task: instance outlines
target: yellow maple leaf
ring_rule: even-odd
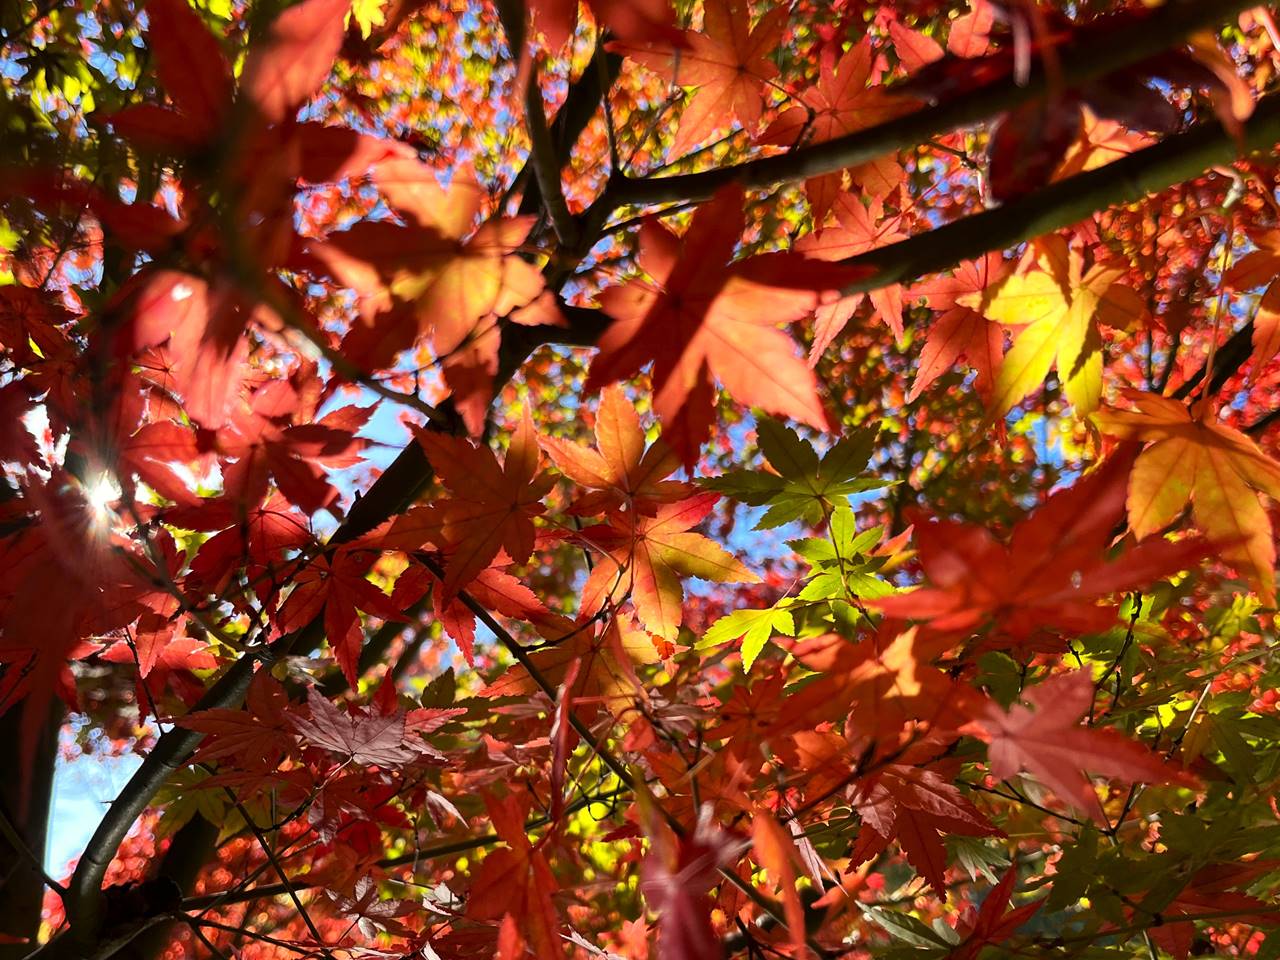
[[[1110,264],[1095,264],[1086,270],[1082,255],[1057,236],[1037,240],[1034,269],[1009,276],[996,286],[958,298],[957,304],[971,309],[1002,325],[1021,327],[997,374],[992,403],[993,412],[1002,416],[1042,382],[1055,365],[1066,396],[1081,416],[1096,410],[1101,400],[1103,347],[1099,324],[1126,328],[1145,313],[1145,307],[1133,289],[1119,282],[1125,268]]]

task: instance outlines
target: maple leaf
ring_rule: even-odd
[[[1238,259],[1222,277],[1224,288],[1237,291],[1251,290],[1266,285],[1266,289],[1259,301],[1257,312],[1253,321],[1251,370],[1249,379],[1256,380],[1264,367],[1280,350],[1280,230],[1267,230],[1250,237],[1255,248]]]
[[[756,524],[756,529],[770,529],[800,518],[813,527],[829,518],[850,495],[884,486],[885,482],[873,477],[862,477],[870,459],[876,434],[869,430],[856,431],[843,438],[819,458],[812,444],[798,436],[795,431],[769,418],[761,418],[757,424],[757,439],[761,451],[774,471],[740,470],[700,481],[702,486],[726,494],[749,505],[770,507]]]
[[[656,814],[656,802],[646,790],[638,794],[641,822],[652,843],[642,866],[640,889],[651,908],[659,914],[658,948],[664,960],[705,960],[721,951],[720,942],[711,923],[710,889],[718,877],[718,868],[732,862],[740,852],[742,844],[712,821],[710,804],[702,806],[694,831],[674,838],[670,829]]]
[[[1178,400],[1129,390],[1124,396],[1138,408],[1135,412],[1109,408],[1094,413],[1094,421],[1104,433],[1121,439],[1150,443],[1136,458],[1129,480],[1127,504],[1129,522],[1136,538],[1143,539],[1170,525],[1189,503],[1195,525],[1216,542],[1222,558],[1245,574],[1254,588],[1268,605],[1275,597],[1275,549],[1270,520],[1255,491],[1280,499],[1280,466],[1243,433],[1212,418],[1209,404],[1204,402],[1197,413]]]
[[[351,0],[305,0],[285,10],[270,23],[263,43],[252,48],[245,62],[240,86],[265,119],[271,122],[283,121],[316,92],[329,74],[341,48],[345,32],[345,20],[351,8]]]
[[[552,613],[524,583],[504,571],[500,562],[479,571],[467,587],[469,595],[491,613],[532,625],[550,639],[565,632],[561,627],[565,620]],[[469,666],[474,664],[474,651],[476,615],[470,607],[441,589],[432,593],[434,613],[448,634],[458,645]],[[442,582],[428,568],[412,563],[397,579],[392,602],[403,608],[420,599],[432,584]],[[414,547],[421,543],[422,530],[408,528],[403,531],[391,531],[382,541],[382,546],[393,547],[401,534],[408,537],[407,543]]]
[[[913,101],[909,98],[890,94],[877,83],[879,71],[869,35],[851,47],[834,66],[826,61],[822,64],[818,82],[799,96],[799,103],[784,110],[763,134],[762,141],[794,148],[803,140],[820,143],[884,122],[912,109]],[[852,168],[851,179],[873,197],[883,197],[901,183],[905,172],[892,154]],[[843,173],[838,171],[805,180],[805,187],[815,222],[821,224],[841,193]]]
[[[140,273],[118,294],[132,314],[117,336],[116,347],[122,358],[166,342],[175,361],[170,369],[189,418],[206,427],[220,428],[243,379],[248,350],[242,334],[255,305],[225,281],[212,284],[194,275],[168,270]]]
[[[359,462],[358,452],[368,444],[354,436],[374,412],[374,408],[343,407],[311,423],[314,412],[310,404],[302,404],[293,383],[277,381],[255,392],[250,403],[236,406],[214,439],[218,451],[236,462],[223,464],[224,495],[244,504],[256,504],[266,496],[269,476],[273,476],[280,491],[288,500],[310,514],[332,505],[339,493],[327,481],[323,467],[336,468],[352,466]]]
[[[217,38],[210,32],[203,19],[185,0],[151,0],[147,5],[147,42],[153,56],[156,75],[173,102],[188,135],[201,142],[211,139],[221,126],[232,100],[233,76],[230,64]]]
[[[268,670],[258,670],[249,685],[244,709],[214,708],[187,714],[178,721],[180,726],[204,734],[206,738],[194,754],[193,762],[200,763],[233,759],[240,764],[254,764],[272,771],[295,747],[295,739],[290,722],[288,697],[280,683],[273,678]]]
[[[793,343],[776,326],[808,315],[819,303],[818,291],[832,291],[862,272],[813,262],[792,254],[766,254],[726,266],[744,226],[742,190],[729,186],[697,210],[687,233],[680,240],[654,219],[641,226],[638,263],[649,277],[606,289],[600,297],[603,308],[615,320],[599,339],[600,352],[592,363],[587,383],[588,391],[630,376],[653,361],[654,409],[664,426],[664,436],[684,464],[692,464],[713,420],[713,375],[736,400],[825,429],[829,426],[812,372],[796,357]]]
[[[379,897],[379,885],[373,877],[366,875],[356,879],[349,895],[330,890],[325,891],[333,902],[335,910],[346,919],[353,920],[364,935],[372,940],[380,933],[409,934],[408,929],[395,918],[409,915],[421,909],[421,904],[415,900],[385,899]]]
[[[673,26],[674,17],[669,0],[589,0],[588,5],[597,19],[614,37],[638,43],[664,43],[678,48],[684,45],[684,34]],[[529,0],[529,9],[534,12],[537,24],[541,26],[552,51],[558,50],[573,33],[578,19],[578,0]]]
[[[902,68],[909,74],[941,58],[946,54],[936,41],[918,31],[907,27],[898,20],[894,20],[889,23],[889,36]],[[954,23],[951,32],[955,33]]]
[[[607,50],[625,55],[660,75],[669,82],[697,88],[683,109],[672,149],[675,154],[683,154],[706,139],[729,118],[735,119],[752,133],[762,117],[767,86],[779,73],[770,57],[781,41],[790,10],[784,5],[771,8],[751,29],[749,4],[744,0],[706,0],[702,32],[685,31],[682,44],[661,41],[608,43]]]
[[[1013,864],[997,886],[983,899],[980,909],[976,910],[969,904],[958,920],[956,930],[965,940],[949,952],[947,960],[976,960],[984,947],[1002,943],[1044,906],[1045,900],[1041,899],[1014,909],[1007,909],[1016,883],[1017,867]]]
[[[341,669],[354,688],[359,680],[358,663],[363,634],[357,608],[385,620],[400,620],[401,607],[365,577],[375,555],[360,543],[343,544],[330,555],[318,556],[302,567],[293,577],[294,586],[274,620],[281,631],[290,632],[302,629],[323,611],[326,637]]]
[[[327,750],[349,761],[393,769],[421,758],[426,745],[408,739],[404,711],[398,711],[390,715],[377,715],[364,710],[353,713],[343,713],[322,693],[311,687],[307,694],[309,718],[290,712],[289,722],[311,745]]]
[[[525,834],[525,822],[529,809],[527,800],[509,795],[501,798],[485,793],[484,799],[495,833],[507,846],[490,853],[473,873],[466,915],[479,919],[509,918],[537,960],[563,960],[559,918],[551,896],[559,888],[542,849],[531,844]],[[510,954],[514,957],[526,955],[523,949]]]
[[[576,484],[595,492],[577,497],[570,511],[576,514],[598,514],[621,506],[651,514],[658,505],[682,499],[694,490],[689,484],[665,479],[679,467],[679,460],[660,439],[646,449],[644,431],[634,407],[620,387],[615,385],[603,389],[595,423],[596,450],[590,449],[548,436],[539,436],[538,442],[563,474]]]
[[[1089,671],[1083,670],[1058,675],[1035,686],[1007,711],[988,701],[975,714],[970,732],[987,742],[991,775],[1003,780],[1024,771],[1030,773],[1064,803],[1087,812],[1101,823],[1107,822],[1096,792],[1082,771],[1086,770],[1125,782],[1168,783],[1195,787],[1197,779],[1113,728],[1085,727],[1080,721],[1093,705],[1094,681]]]
[[[936,313],[927,332],[915,379],[907,396],[909,402],[918,398],[922,392],[963,357],[976,372],[975,386],[980,396],[990,404],[998,370],[1002,359],[1004,336],[1000,326],[990,321],[978,311],[963,305],[961,301],[992,287],[998,288],[1004,277],[1007,266],[1000,253],[992,253],[977,261],[967,261],[957,266],[951,277],[936,278],[916,285],[911,290],[912,296],[922,296]]]
[[[307,252],[323,270],[358,294],[364,323],[357,324],[344,343],[344,351],[369,368],[390,365],[396,353],[411,346],[418,335],[429,335],[433,351],[444,363],[446,378],[458,397],[471,433],[480,434],[497,364],[498,320],[505,317],[518,324],[564,324],[553,302],[544,294],[542,274],[534,264],[517,256],[537,218],[530,216],[511,218],[493,217],[475,225],[488,199],[471,171],[458,171],[447,189],[440,186],[432,170],[416,159],[393,157],[375,165],[374,180],[390,205],[409,221],[405,227],[386,220],[364,220],[309,247]]]
[[[956,302],[1002,324],[1022,326],[998,370],[992,403],[993,412],[1002,416],[1043,381],[1055,363],[1065,394],[1081,416],[1093,411],[1101,404],[1103,349],[1098,324],[1125,329],[1144,316],[1147,310],[1134,289],[1121,281],[1127,272],[1124,267],[1097,263],[1086,271],[1082,254],[1057,235],[1036,241],[1038,269],[1005,277],[997,286],[959,297]]]
[[[796,631],[794,616],[787,609],[767,608],[763,609],[741,609],[721,617],[704,632],[697,645],[699,649],[714,646],[734,640],[741,640],[742,671],[749,672],[766,643],[776,633],[794,637]]]
[[[1255,926],[1272,927],[1276,923],[1272,904],[1239,890],[1246,888],[1266,874],[1274,871],[1277,865],[1274,860],[1257,860],[1244,863],[1211,863],[1196,870],[1185,887],[1169,902],[1159,897],[1159,910],[1164,922],[1151,928],[1149,934],[1154,942],[1179,960],[1188,960],[1196,933],[1196,923],[1178,918],[1216,912],[1231,912],[1233,922]],[[1139,915],[1145,904],[1137,904],[1135,909],[1128,911],[1131,916]]]
[[[281,494],[273,494],[268,500],[245,511],[243,505],[221,498],[184,504],[166,512],[165,519],[174,525],[191,529],[220,531],[203,543],[191,565],[188,582],[218,593],[235,569],[245,565],[251,582],[273,583],[297,565],[285,555],[311,545],[313,541],[306,517],[291,507]]]
[[[796,250],[814,259],[826,261],[840,261],[905,238],[900,229],[901,216],[884,221],[883,202],[873,198],[868,206],[854,194],[842,193],[833,199],[837,224],[821,227],[814,233],[801,238],[795,245]],[[843,329],[865,297],[869,298],[877,313],[883,318],[900,342],[904,334],[903,311],[903,291],[900,284],[875,289],[867,294],[858,293],[818,306],[813,343],[808,358],[812,367]]]
[[[932,586],[867,602],[891,616],[928,621],[933,629],[949,633],[967,632],[990,620],[1002,636],[1017,644],[1031,639],[1050,627],[1085,632],[1103,629],[1114,621],[1114,610],[1097,607],[1097,600],[1112,593],[1139,588],[1190,565],[1203,556],[1207,545],[1191,539],[1173,543],[1157,539],[1126,551],[1109,563],[1105,553],[1124,510],[1125,486],[1131,459],[1123,455],[1111,457],[1075,485],[1051,496],[1041,507],[1016,525],[1006,545],[980,527],[936,519],[915,524],[921,565]]]
[[[801,859],[792,839],[768,810],[756,810],[752,818],[752,852],[754,857],[766,870],[771,878],[780,889],[784,905],[786,924],[796,956],[805,956],[805,914],[796,886],[797,872],[796,867]]]
[[[958,789],[933,771],[896,764],[887,767],[875,776],[860,782],[853,803],[862,823],[856,845],[850,855],[852,864],[860,864],[881,853],[893,839],[897,840],[909,862],[937,893],[945,893],[946,852],[941,838],[946,835],[988,836],[1001,834],[990,822]]]
[[[513,563],[528,561],[534,546],[535,533],[532,518],[543,512],[542,500],[554,482],[550,475],[538,475],[539,451],[533,427],[527,411],[512,438],[502,465],[489,447],[477,446],[466,439],[425,431],[417,437],[434,469],[452,496],[408,511],[392,524],[388,542],[398,542],[401,549],[411,549],[429,540],[448,555],[442,588],[449,597],[455,595],[492,563],[502,549]]]
[[[873,755],[896,756],[902,734],[925,723],[935,729],[955,729],[963,719],[956,709],[961,694],[953,680],[931,664],[952,643],[948,638],[929,635],[917,628],[903,629],[899,622],[884,620],[873,636],[855,644],[835,633],[805,639],[781,641],[796,660],[821,676],[788,696],[786,709],[769,730],[771,737],[803,730],[828,719],[844,717],[844,736],[858,749],[870,747]]]
[[[669,641],[675,640],[683,617],[681,577],[687,576],[718,582],[760,582],[758,577],[707,537],[690,530],[708,516],[720,495],[707,492],[673,504],[662,505],[651,517],[630,513],[613,513],[608,524],[585,528],[577,536],[585,545],[603,554],[593,567],[583,589],[582,614],[591,615],[630,594],[639,620],[648,630]]]

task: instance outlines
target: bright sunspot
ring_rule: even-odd
[[[111,505],[117,501],[121,494],[121,489],[115,479],[109,474],[103,473],[86,487],[87,499],[97,521],[102,522],[112,515]]]

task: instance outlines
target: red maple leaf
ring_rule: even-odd
[[[897,840],[909,862],[937,893],[945,895],[946,853],[942,838],[947,835],[988,836],[1001,834],[958,789],[936,772],[903,765],[893,765],[858,784],[854,805],[862,821],[855,848],[850,856],[851,864],[860,864],[884,851],[891,840]]]
[[[1240,891],[1280,866],[1275,860],[1255,860],[1246,862],[1208,864],[1198,869],[1184,888],[1169,903],[1160,898],[1159,914],[1163,919],[1163,923],[1151,927],[1148,932],[1154,942],[1179,960],[1187,960],[1196,936],[1196,924],[1192,921],[1179,921],[1179,917],[1231,912],[1231,923],[1270,927],[1275,925],[1274,904]],[[1136,908],[1126,912],[1136,920],[1141,920],[1143,904],[1138,904]]]
[[[863,273],[833,264],[820,264],[794,254],[767,254],[728,264],[742,230],[744,193],[731,185],[697,210],[687,233],[680,239],[655,220],[647,220],[641,228],[638,262],[648,277],[605,290],[600,297],[603,308],[615,321],[599,339],[600,352],[592,364],[587,384],[588,391],[632,375],[653,362],[654,409],[663,423],[666,440],[686,464],[693,463],[714,419],[713,376],[736,399],[826,430],[829,424],[813,374],[795,354],[795,344],[776,326],[802,318],[816,309],[823,291],[833,295],[845,283]]]
[[[192,759],[196,762],[233,760],[242,766],[253,765],[272,770],[295,748],[296,743],[288,714],[290,703],[283,687],[273,678],[268,670],[260,670],[255,674],[247,692],[244,709],[215,708],[188,714],[178,721],[180,726],[207,735]]]
[[[1007,909],[1016,883],[1017,867],[1012,865],[997,886],[985,897],[979,910],[975,911],[971,904],[967,906],[965,911],[958,919],[956,929],[965,939],[947,955],[948,960],[975,960],[985,946],[1001,944],[1044,905],[1042,899],[1013,909]]]
[[[1054,494],[1038,509],[1016,525],[1006,545],[982,527],[937,519],[916,522],[915,533],[922,568],[931,585],[869,602],[891,616],[927,621],[932,630],[950,634],[969,632],[987,622],[995,626],[995,640],[1017,644],[1032,640],[1050,627],[1086,632],[1105,628],[1114,622],[1114,608],[1098,606],[1097,600],[1115,593],[1142,587],[1195,563],[1208,549],[1203,541],[1188,539],[1177,542],[1152,539],[1128,550],[1111,563],[1106,554],[1124,514],[1127,480],[1132,456],[1114,455],[1074,486]]]
[[[320,555],[300,568],[292,579],[294,586],[275,618],[276,626],[285,633],[301,629],[323,612],[326,637],[343,672],[353,687],[358,683],[358,661],[363,635],[357,608],[385,620],[400,619],[401,607],[364,576],[377,554],[359,543],[341,545],[330,555]]]
[[[468,917],[490,920],[505,919],[512,929],[503,933],[508,940],[516,934],[527,943],[528,949],[538,960],[560,960],[563,956],[560,922],[552,897],[558,886],[543,851],[529,842],[525,832],[525,821],[529,810],[527,802],[510,795],[500,798],[486,794],[484,799],[495,833],[507,845],[490,853],[474,873],[467,908]],[[510,956],[526,955],[521,950]]]
[[[1094,701],[1094,680],[1086,669],[1056,676],[1033,687],[1024,696],[1025,704],[1015,704],[1007,711],[988,701],[976,712],[969,731],[987,742],[990,774],[1002,780],[1024,771],[1032,774],[1064,803],[1089,813],[1102,822],[1107,821],[1094,789],[1082,771],[1087,770],[1126,782],[1170,783],[1195,787],[1197,779],[1113,728],[1087,727],[1079,723]]]
[[[308,716],[302,716],[294,709],[289,712],[289,723],[313,746],[327,750],[349,761],[393,769],[419,759],[424,755],[439,755],[423,742],[408,737],[405,713],[399,710],[390,715],[381,715],[366,709],[358,708],[352,713],[343,713],[322,693],[311,687],[307,695]]]
[[[223,463],[224,495],[242,504],[257,504],[267,494],[268,478],[272,476],[284,497],[309,514],[333,505],[338,496],[322,469],[354,466],[367,442],[355,437],[375,408],[343,407],[313,421],[314,410],[307,407],[298,408],[298,397],[289,382],[276,382],[254,393],[251,404],[234,409],[227,424],[216,433],[215,442],[218,452],[234,461]]]
[[[837,223],[823,227],[798,241],[794,249],[816,260],[839,261],[906,238],[900,229],[901,216],[884,220],[883,203],[875,198],[866,206],[858,195],[840,192],[833,200]],[[820,306],[817,311],[813,344],[810,351],[810,365],[814,364],[845,326],[865,297],[869,298],[877,313],[883,318],[900,342],[904,334],[902,286],[895,284],[874,290],[867,294],[857,293]],[[815,222],[821,223],[815,211]]]
[[[587,4],[599,22],[614,36],[622,40],[640,43],[664,43],[676,46],[684,46],[683,33],[673,26],[674,17],[669,0],[588,0]],[[578,0],[529,0],[528,7],[535,13],[537,25],[541,27],[552,51],[557,51],[573,33],[578,19]]]
[[[554,482],[552,477],[538,473],[539,450],[531,421],[527,413],[513,436],[503,464],[487,446],[477,446],[463,438],[425,431],[418,436],[435,471],[451,494],[448,498],[409,510],[394,521],[385,539],[386,545],[411,550],[429,541],[442,550],[447,556],[443,587],[447,596],[453,596],[486,569],[503,550],[508,562],[523,563],[532,553],[535,537],[533,518],[543,512],[542,500]]]

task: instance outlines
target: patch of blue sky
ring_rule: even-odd
[[[48,839],[43,857],[46,870],[55,877],[65,877],[70,862],[80,855],[109,805],[113,802],[143,760],[132,751],[113,756],[106,744],[96,745],[95,753],[78,753],[69,759],[64,756],[70,750],[76,750],[75,740],[83,724],[83,720],[62,727],[60,751],[54,774]]]

